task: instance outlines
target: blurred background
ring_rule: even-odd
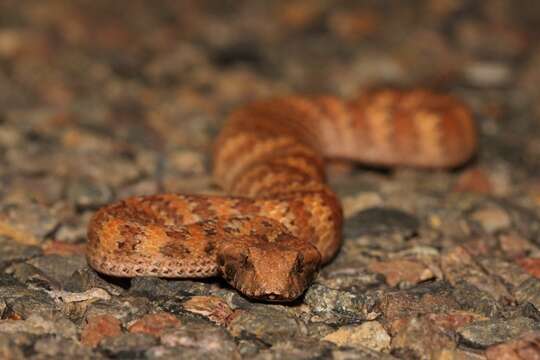
[[[486,149],[480,158],[490,158],[490,146],[500,166],[518,161],[527,164],[527,170],[536,171],[539,165],[540,63],[540,2],[496,0],[489,1],[445,0],[396,2],[392,1],[116,1],[25,1],[3,0],[0,5],[0,172],[5,196],[13,196],[19,186],[18,176],[57,183],[64,179],[90,179],[93,187],[107,185],[120,191],[150,174],[162,176],[160,186],[172,190],[208,186],[199,179],[190,184],[189,176],[204,173],[208,147],[229,110],[252,99],[290,93],[329,93],[350,97],[363,88],[384,84],[403,86],[425,86],[452,92],[472,106],[478,117]],[[32,186],[21,191],[54,201],[55,192]],[[178,186],[177,175],[189,182]]]

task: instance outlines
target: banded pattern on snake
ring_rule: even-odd
[[[368,164],[433,168],[455,167],[469,160],[476,150],[476,132],[472,114],[462,102],[451,96],[418,89],[414,90],[380,89],[366,92],[354,100],[346,101],[330,96],[292,96],[256,102],[233,111],[215,143],[213,175],[216,181],[230,196],[219,196],[168,194],[132,197],[100,209],[92,218],[88,228],[88,263],[101,273],[124,277],[145,276],[192,278],[220,275],[245,296],[272,301],[290,301],[301,295],[312,281],[320,266],[333,258],[341,244],[342,211],[338,197],[325,183],[324,158],[345,158]]]

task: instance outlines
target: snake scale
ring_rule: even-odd
[[[320,267],[331,260],[340,247],[343,217],[339,198],[325,183],[324,158],[345,158],[368,164],[387,166],[410,166],[428,168],[451,168],[464,163],[474,154],[477,146],[476,131],[472,114],[466,105],[452,96],[421,89],[379,89],[364,92],[355,99],[346,101],[332,96],[290,96],[254,102],[236,110],[231,114],[215,143],[213,169],[214,180],[230,195],[225,196],[169,194],[131,197],[100,208],[89,223],[87,259],[92,268],[102,273],[122,277],[149,276],[187,278],[209,277],[218,275],[247,297],[271,301],[291,301],[300,296],[310,284]]]

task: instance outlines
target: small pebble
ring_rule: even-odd
[[[460,175],[454,187],[454,191],[461,192],[472,192],[482,194],[489,194],[493,192],[493,186],[490,179],[488,174],[484,170],[477,168],[473,168],[465,171]]]
[[[428,318],[422,317],[414,317],[407,320],[402,326],[399,331],[392,339],[391,343],[392,353],[400,358],[437,359],[444,359],[447,355],[455,351],[456,345],[450,336],[435,326]]]
[[[478,62],[471,64],[465,68],[465,75],[470,82],[478,86],[489,87],[505,85],[511,78],[511,70],[507,65],[500,63]]]
[[[496,278],[489,276],[467,251],[462,247],[457,247],[446,252],[441,258],[441,269],[446,279],[454,286],[462,283],[466,283],[479,289],[486,292],[498,300],[510,300],[511,296],[502,282]]]
[[[158,340],[153,336],[142,333],[125,333],[115,336],[108,336],[103,338],[99,345],[100,349],[114,358],[135,359],[142,358],[146,351],[150,348],[158,344]]]
[[[179,328],[164,333],[160,338],[162,344],[168,347],[177,347],[186,350],[191,349],[197,350],[203,357],[208,357],[221,355],[224,359],[237,356],[236,344],[230,334],[222,328],[205,323],[199,324],[185,324]]]
[[[132,333],[143,333],[152,335],[159,336],[163,333],[169,329],[177,327],[181,324],[180,320],[172,314],[164,312],[159,313],[151,314],[146,315],[139,319],[131,323],[128,327],[128,331]]]
[[[338,330],[327,335],[322,339],[334,343],[339,346],[365,347],[377,351],[382,351],[387,352],[390,348],[390,337],[384,329],[381,324],[376,321],[367,321],[358,326],[341,327]]]
[[[213,296],[194,296],[182,304],[184,309],[190,312],[201,315],[219,325],[227,325],[232,319],[235,313],[223,299]]]
[[[540,312],[540,280],[533,278],[529,278],[521,283],[514,291],[514,295],[519,304],[524,304],[529,303],[533,305]]]
[[[368,269],[373,272],[382,274],[385,276],[387,284],[392,287],[394,287],[401,283],[406,284],[410,286],[429,279],[432,279],[434,276],[433,272],[425,265],[417,261],[402,259],[395,259],[393,260],[373,262],[368,265]]]
[[[471,215],[472,219],[478,222],[486,232],[490,233],[494,233],[507,228],[511,225],[511,221],[509,215],[503,210],[498,208],[490,207],[478,210]]]
[[[48,335],[61,336],[69,338],[75,338],[77,333],[77,329],[74,323],[64,317],[60,317],[55,319],[48,319],[38,315],[30,315],[29,317],[23,320],[19,319],[15,320],[10,319],[4,320],[0,320],[0,333],[25,333],[37,335]]]
[[[90,347],[96,347],[104,339],[108,337],[114,337],[119,336],[122,332],[120,321],[115,317],[111,315],[99,315],[86,318],[86,323],[81,333],[81,343]]]
[[[466,344],[475,347],[481,347],[483,348],[503,342],[509,341],[519,337],[530,331],[540,331],[540,324],[532,319],[523,317],[518,317],[513,319],[503,320],[488,320],[480,321],[469,324],[457,329],[458,333]]]

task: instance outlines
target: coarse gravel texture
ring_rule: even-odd
[[[336,1],[314,0],[272,1],[205,1],[1,0],[0,9],[0,359],[170,359],[312,359],[540,359],[540,42],[540,1]],[[351,98],[361,89],[384,84],[402,87],[421,86],[447,91],[462,99],[473,109],[481,135],[479,156],[463,167],[449,172],[369,168],[338,161],[328,163],[330,181],[343,201],[346,218],[343,248],[301,299],[290,305],[257,303],[244,298],[220,280],[115,279],[98,275],[85,264],[85,230],[89,217],[99,206],[128,195],[162,192],[219,192],[210,179],[211,144],[228,112],[250,100],[293,93],[329,93]]]

